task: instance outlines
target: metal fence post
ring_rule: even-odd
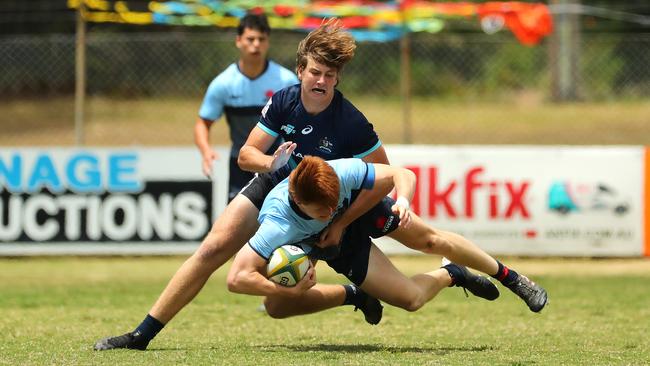
[[[86,62],[85,58],[86,42],[86,25],[83,18],[84,4],[82,3],[77,12],[76,34],[75,51],[75,115],[74,119],[75,133],[75,144],[79,146],[84,145],[84,110],[86,86]]]

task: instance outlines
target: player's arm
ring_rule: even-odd
[[[239,167],[243,170],[253,172],[271,172],[276,170],[285,165],[295,149],[297,145],[291,142],[286,142],[280,145],[273,155],[266,155],[265,153],[272,145],[277,137],[270,134],[257,125],[251,132],[245,143],[240,150],[238,160]]]
[[[381,145],[375,150],[362,158],[363,161],[369,163],[390,164],[385,150],[383,146],[384,145]]]
[[[244,245],[235,258],[228,274],[227,283],[229,291],[243,294],[265,296],[276,296],[297,297],[310,288],[315,285],[315,279],[313,266],[309,269],[304,278],[293,287],[286,287],[269,280],[265,277],[267,261],[251,248],[250,245]]]
[[[202,168],[203,174],[210,178],[212,174],[212,168],[214,160],[218,159],[219,157],[218,153],[211,148],[209,141],[209,131],[214,121],[198,116],[194,128],[194,141],[200,152],[202,157]]]
[[[373,164],[375,175],[374,183],[371,189],[363,189],[349,208],[334,220],[327,229],[323,232],[319,246],[322,247],[339,244],[344,229],[355,220],[373,207],[395,188],[398,198],[396,203],[393,207],[393,212],[399,214],[400,220],[399,226],[406,226],[410,223],[409,204],[413,197],[415,191],[416,177],[414,173],[408,169],[382,164]]]

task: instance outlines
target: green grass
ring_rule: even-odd
[[[410,142],[424,144],[634,144],[650,145],[650,136],[647,132],[650,113],[650,100],[586,103],[553,104],[544,101],[538,96],[523,93],[507,102],[489,102],[467,100],[445,101],[434,99],[415,99],[411,104]],[[94,97],[87,100],[84,130],[85,144],[93,146],[156,145],[193,145],[193,127],[200,103],[200,97],[181,99],[114,99]],[[74,121],[74,102],[72,98],[45,98],[36,100],[0,100],[1,119],[0,146],[31,146],[74,145],[75,138]],[[389,144],[405,143],[407,137],[403,121],[402,107],[399,101],[381,97],[351,96],[351,100],[368,118],[374,125],[383,142]],[[229,145],[229,135],[226,123],[218,123],[212,128],[211,140],[214,144]]]
[[[647,335],[647,321],[650,317],[647,284],[650,279],[650,262],[646,260],[592,260],[510,259],[506,262],[532,277],[548,289],[552,303],[540,314],[532,313],[506,289],[495,303],[465,297],[460,289],[448,289],[418,312],[410,313],[387,305],[382,323],[373,327],[364,323],[361,313],[342,307],[318,314],[276,321],[255,310],[261,298],[227,293],[225,286],[226,267],[217,271],[199,296],[164,329],[145,352],[127,351],[95,352],[90,349],[96,339],[129,331],[140,322],[168,280],[185,258],[179,257],[139,258],[56,258],[0,259],[0,365],[72,364],[77,365],[154,364],[159,365],[241,364],[250,365],[316,364],[403,365],[636,365],[650,361],[650,340]],[[439,259],[428,257],[393,257],[398,267],[411,274],[433,268]],[[322,264],[317,267],[320,282],[341,282],[342,278]]]

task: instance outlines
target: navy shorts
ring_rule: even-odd
[[[399,216],[392,212],[391,208],[396,201],[386,196],[383,200],[348,226],[340,244],[340,254],[335,258],[326,261],[330,267],[339,273],[347,277],[350,281],[359,286],[362,284],[366,277],[368,268],[370,248],[372,244],[371,239],[381,237],[395,230],[399,223]]]
[[[245,196],[256,206],[258,210],[261,210],[264,200],[268,194],[276,185],[289,176],[291,169],[286,165],[273,173],[261,173],[255,174],[253,178],[248,183],[239,193]]]
[[[254,173],[246,171],[241,170],[237,163],[237,157],[231,157],[229,163],[229,171],[228,194],[228,202],[232,201],[234,198],[250,180],[254,178]]]

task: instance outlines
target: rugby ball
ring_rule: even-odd
[[[291,245],[285,245],[278,248],[272,253],[267,266],[267,278],[270,280],[283,286],[292,287],[296,285],[305,275],[308,270],[310,265],[309,258],[300,247]]]

